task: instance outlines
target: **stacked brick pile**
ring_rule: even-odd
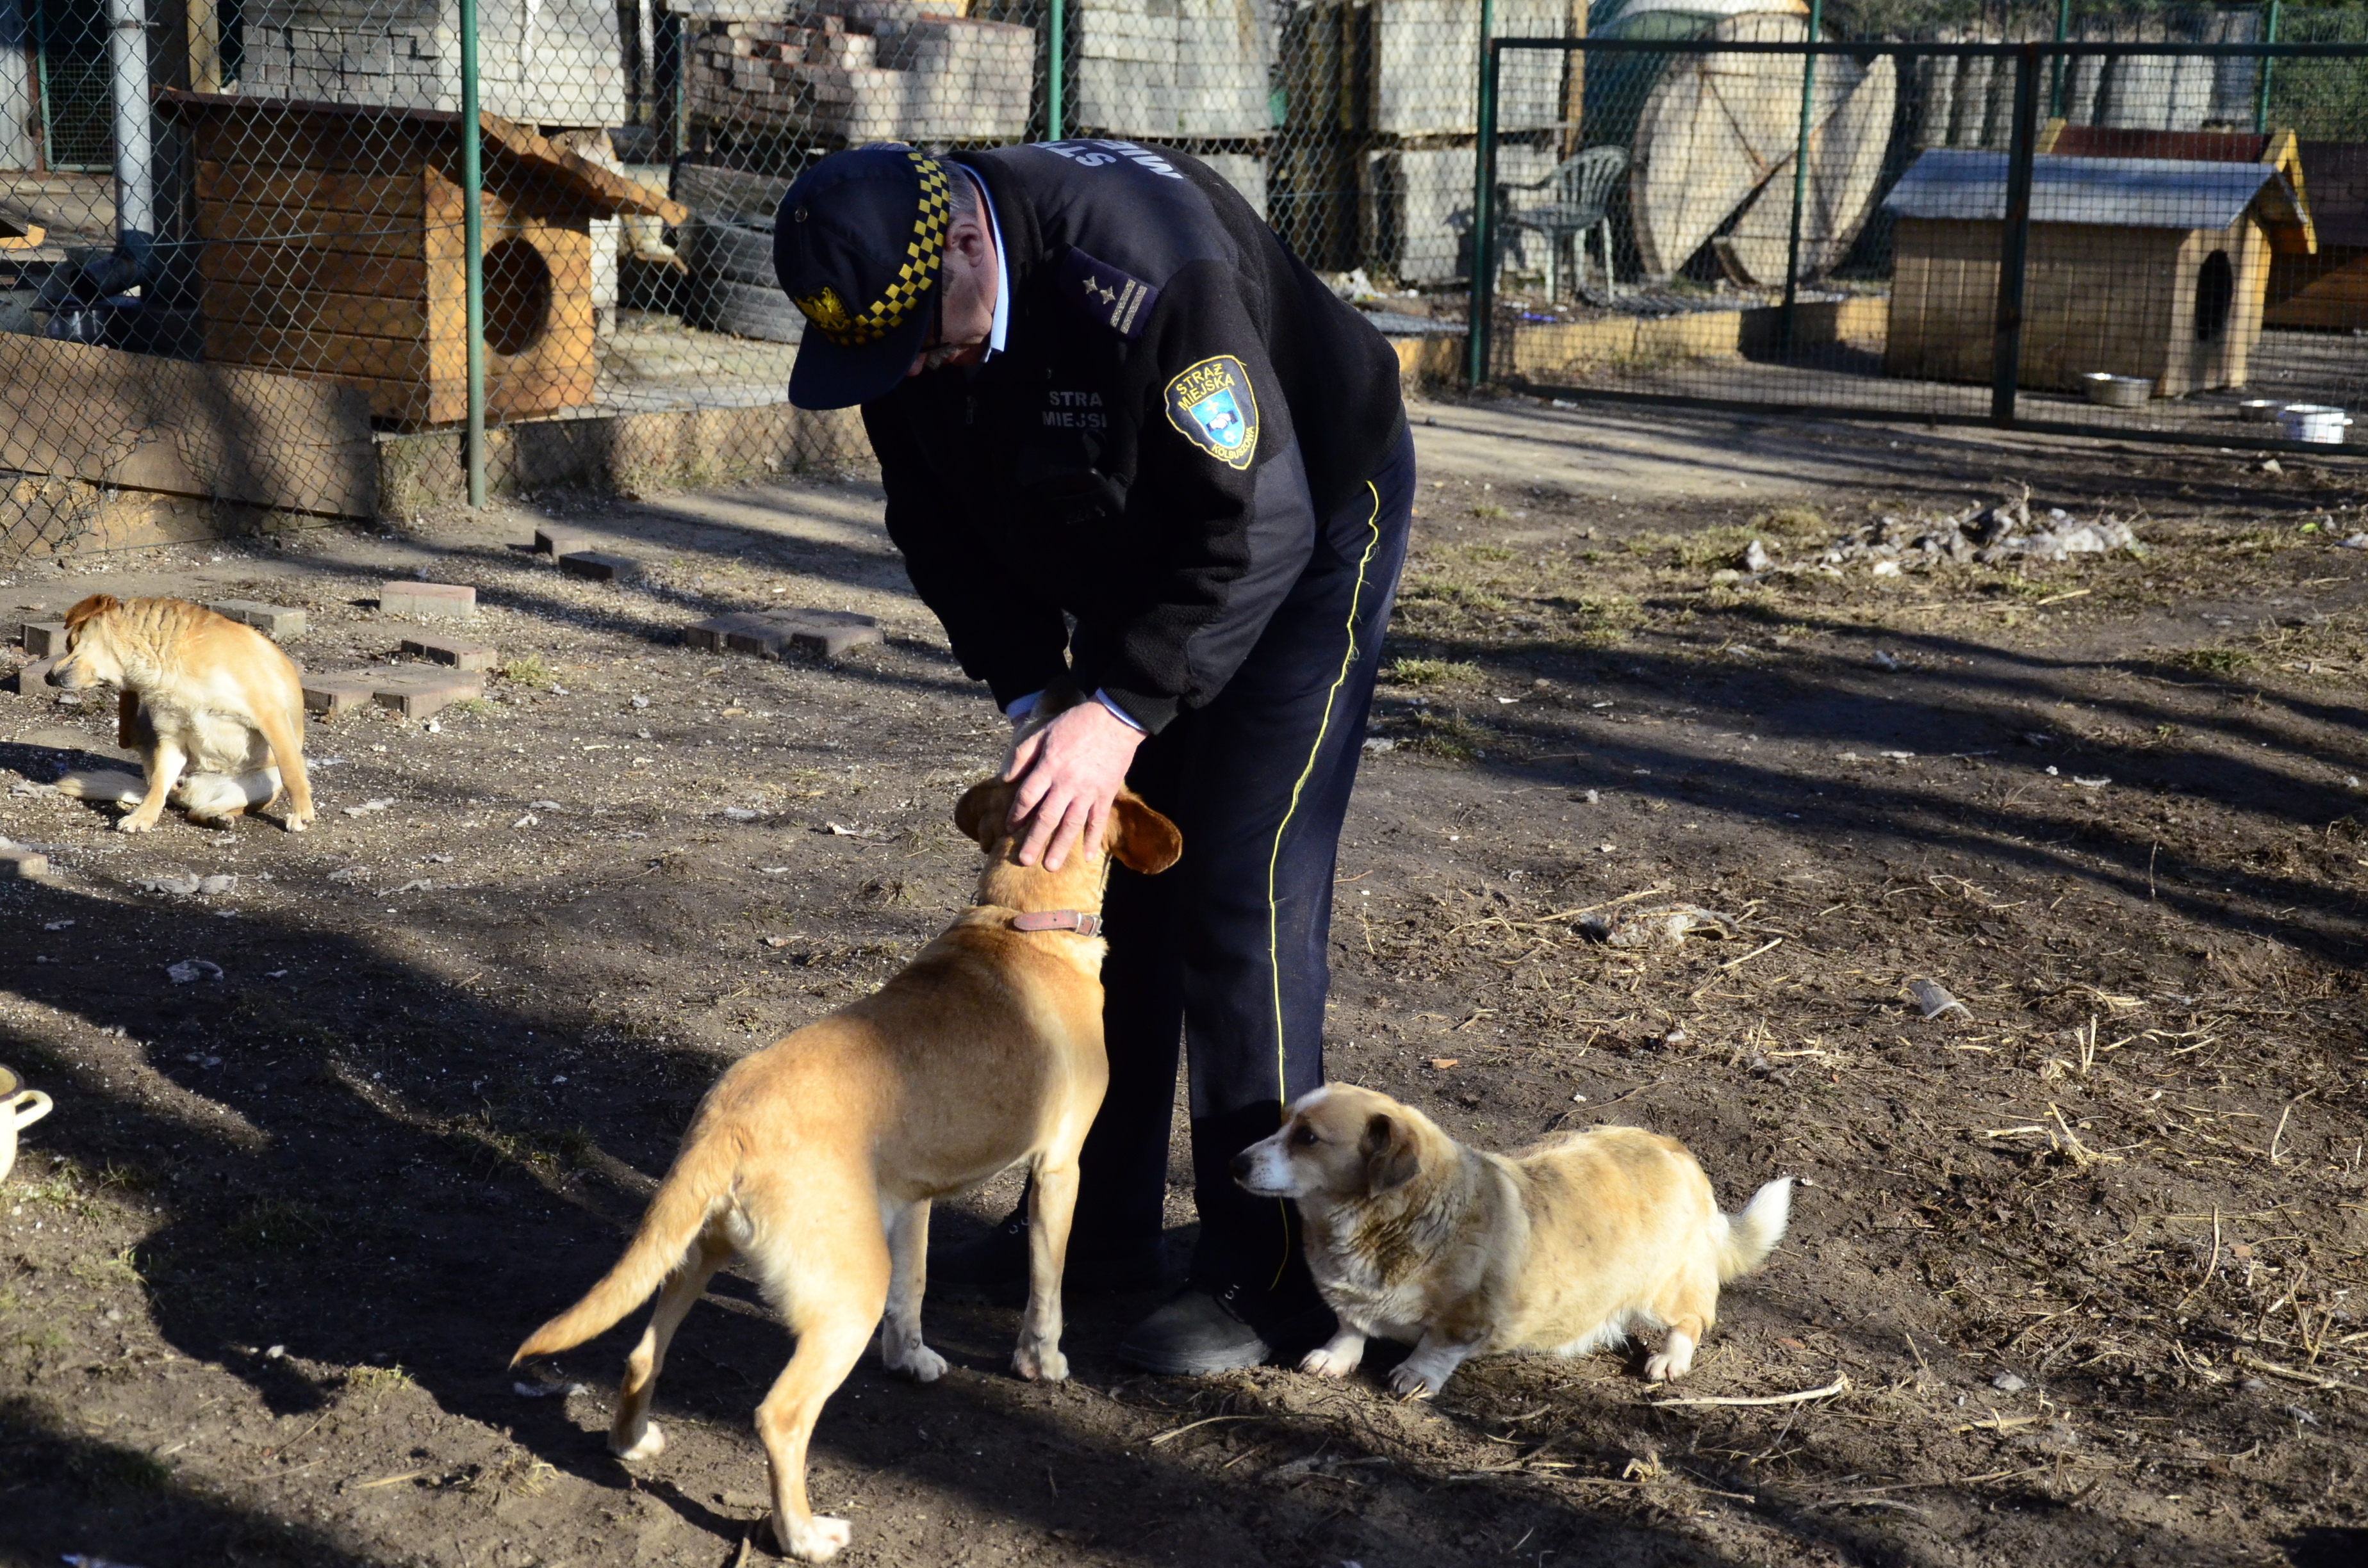
[[[1263,138],[1272,131],[1269,75],[1276,44],[1269,6],[1261,0],[1075,0],[1072,13],[1076,41],[1076,125],[1154,142]]]
[[[844,15],[805,15],[784,20],[702,11],[689,20],[695,33],[689,82],[690,114],[721,129],[784,131],[852,143],[882,140],[914,142],[1019,138],[1027,130],[1034,48],[1033,31],[1016,25],[922,14],[915,6],[871,4]]]
[[[251,97],[451,111],[460,108],[458,0],[250,0],[244,19],[239,91]],[[530,126],[605,127],[621,122],[626,109],[617,6],[603,0],[482,0],[479,14],[481,108]]]

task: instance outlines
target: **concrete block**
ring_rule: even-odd
[[[786,608],[770,611],[735,613],[700,622],[685,630],[685,643],[697,648],[741,653],[758,657],[780,658],[790,650],[834,659],[854,646],[882,642],[884,636],[876,619],[856,613],[812,608]]]
[[[572,531],[538,528],[534,536],[534,551],[556,559],[593,548],[593,541],[589,536]]]
[[[373,676],[367,675],[331,675],[302,676],[302,685],[305,707],[308,712],[332,719],[370,703],[374,696]]]
[[[63,621],[26,621],[21,626],[20,642],[27,653],[37,658],[54,658],[63,655],[65,651],[65,627]]]
[[[451,671],[430,673],[404,673],[372,677],[372,700],[407,718],[425,718],[452,702],[478,699],[484,695],[483,675],[472,672]]]
[[[51,869],[46,855],[25,846],[0,838],[0,879],[39,880],[46,877]]]
[[[381,613],[416,618],[460,619],[475,614],[475,590],[472,586],[416,582],[391,581],[382,583],[379,603]]]
[[[231,599],[209,603],[207,608],[227,618],[262,631],[275,642],[284,642],[303,635],[307,628],[306,612],[302,609],[276,606],[257,601]]]
[[[38,695],[46,693],[46,677],[56,660],[44,658],[28,662],[18,666],[12,678],[16,690],[21,695]]]
[[[404,638],[401,646],[402,652],[465,671],[481,671],[492,668],[499,655],[494,645],[472,643],[426,634]]]
[[[595,551],[579,551],[558,557],[558,564],[567,574],[591,580],[623,584],[640,581],[643,574],[643,564],[633,558]]]

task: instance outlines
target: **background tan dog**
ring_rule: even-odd
[[[956,808],[957,825],[990,850],[973,905],[879,992],[734,1064],[710,1091],[626,1253],[581,1301],[535,1332],[512,1360],[560,1352],[608,1329],[666,1280],[648,1329],[628,1360],[609,1445],[628,1460],[656,1455],[664,1439],[646,1414],[669,1340],[717,1267],[745,1256],[797,1340],[793,1357],[756,1415],[771,1467],[775,1538],[792,1557],[821,1562],[850,1539],[846,1521],[811,1515],[804,1480],[806,1447],[823,1404],[852,1368],[885,1309],[881,1342],[885,1365],[928,1382],[946,1365],[921,1339],[928,1208],[1025,1158],[1031,1169],[1030,1298],[1012,1364],[1022,1378],[1062,1381],[1060,1273],[1077,1187],[1077,1153],[1107,1085],[1099,972],[1105,947],[1089,917],[1099,910],[1110,858],[1145,874],[1167,869],[1181,852],[1175,826],[1129,792],[1119,796],[1102,845],[1082,846],[1059,872],[1019,865],[1006,823],[1014,786],[998,780],[973,787]]]
[[[1433,1395],[1471,1355],[1523,1349],[1571,1356],[1619,1343],[1632,1333],[1666,1328],[1665,1347],[1645,1362],[1648,1381],[1674,1379],[1690,1371],[1697,1345],[1714,1322],[1719,1285],[1759,1265],[1784,1233],[1792,1178],[1765,1184],[1737,1216],[1719,1212],[1707,1176],[1681,1143],[1634,1129],[1608,1126],[1544,1142],[1508,1158],[1461,1146],[1419,1112],[1371,1090],[1330,1084],[1296,1100],[1281,1131],[1235,1156],[1235,1179],[1252,1194],[1296,1200],[1315,1282],[1339,1321],[1338,1333],[1304,1360],[1303,1369],[1339,1378],[1356,1369],[1369,1335],[1416,1344],[1416,1351],[1391,1373],[1398,1393]]]
[[[73,606],[65,619],[68,651],[46,676],[50,685],[72,690],[112,683],[125,693],[120,725],[120,743],[142,754],[145,790],[116,826],[128,834],[153,829],[170,796],[198,822],[219,825],[279,796],[284,780],[290,804],[287,826],[302,832],[315,815],[302,752],[304,726],[301,676],[285,653],[261,633],[197,605],[168,598],[120,600],[97,594]],[[85,782],[71,792],[121,800],[107,775],[96,790]]]

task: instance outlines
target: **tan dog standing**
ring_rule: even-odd
[[[1529,1350],[1570,1356],[1618,1344],[1635,1332],[1667,1330],[1665,1347],[1645,1362],[1652,1381],[1684,1376],[1714,1318],[1719,1286],[1761,1263],[1785,1232],[1792,1178],[1766,1183],[1737,1216],[1721,1214],[1706,1175],[1679,1142],[1634,1129],[1605,1126],[1542,1142],[1509,1157],[1461,1146],[1418,1111],[1371,1090],[1330,1084],[1296,1100],[1280,1131],[1235,1156],[1234,1175],[1249,1193],[1296,1201],[1315,1284],[1340,1323],[1335,1337],[1304,1358],[1303,1369],[1338,1378],[1357,1368],[1369,1335],[1417,1345],[1390,1380],[1400,1394],[1435,1395],[1463,1360],[1475,1354]]]
[[[1099,913],[1110,858],[1145,874],[1167,869],[1181,852],[1175,826],[1129,792],[1118,797],[1102,845],[1082,846],[1058,872],[1019,865],[1006,823],[1014,786],[997,780],[971,788],[956,809],[957,824],[990,852],[973,906],[878,992],[734,1064],[706,1096],[672,1167],[621,1258],[579,1303],[534,1332],[512,1360],[561,1352],[608,1329],[666,1281],[649,1327],[628,1360],[609,1444],[624,1459],[650,1458],[664,1447],[647,1410],[669,1340],[718,1267],[743,1256],[797,1339],[793,1357],[757,1411],[755,1424],[770,1462],[775,1538],[793,1558],[822,1562],[850,1539],[847,1522],[811,1514],[805,1484],[806,1447],[819,1414],[880,1324],[884,1364],[925,1382],[940,1376],[946,1362],[922,1342],[920,1318],[930,1201],[968,1189],[1023,1158],[1030,1164],[1030,1293],[1012,1365],[1024,1379],[1064,1380],[1060,1276],[1077,1187],[1077,1153],[1106,1090]]]
[[[216,826],[278,798],[285,782],[290,831],[302,831],[313,821],[313,806],[302,750],[305,722],[300,675],[284,653],[262,633],[197,605],[171,598],[118,599],[97,594],[74,605],[65,615],[67,651],[47,676],[48,684],[69,690],[112,683],[122,690],[120,743],[142,754],[145,790],[116,828],[129,834],[154,829],[169,798],[176,797],[196,821]]]

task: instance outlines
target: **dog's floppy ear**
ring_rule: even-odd
[[[1112,817],[1116,831],[1110,852],[1121,864],[1141,874],[1155,874],[1171,868],[1181,856],[1181,835],[1173,823],[1130,790],[1122,790],[1113,801]]]
[[[70,635],[78,631],[85,623],[97,617],[120,608],[120,601],[110,595],[97,594],[86,597],[71,608],[64,616],[64,624]]]
[[[1359,1148],[1365,1159],[1368,1193],[1377,1195],[1406,1184],[1420,1173],[1420,1161],[1411,1126],[1379,1112],[1369,1119]]]
[[[956,825],[962,834],[990,849],[1007,834],[1008,814],[1016,785],[1000,778],[988,778],[972,786],[958,801],[954,815]]]

